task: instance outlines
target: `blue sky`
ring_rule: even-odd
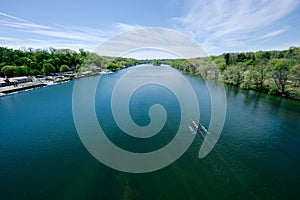
[[[158,27],[174,29],[186,35],[194,40],[210,54],[220,54],[226,52],[235,52],[279,49],[286,49],[292,46],[300,46],[300,0],[294,0],[184,0],[99,0],[53,0],[49,1],[31,0],[24,1],[16,0],[1,0],[0,7],[0,45],[15,48],[29,47],[38,48],[45,48],[49,47],[77,49],[81,48],[92,50],[104,41],[117,34],[129,30],[145,27]]]

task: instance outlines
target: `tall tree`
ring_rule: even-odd
[[[275,83],[279,90],[281,94],[285,94],[286,91],[285,90],[287,83],[289,72],[289,62],[287,59],[281,58],[279,59],[274,59],[270,60],[270,63],[272,67],[272,75],[274,79]]]
[[[55,72],[56,70],[54,66],[50,63],[44,63],[42,68],[42,72],[46,75],[48,75]]]
[[[70,71],[70,69],[68,65],[62,65],[60,68],[60,72],[66,72]]]
[[[1,73],[1,74],[7,77],[13,77],[15,74],[15,69],[16,71],[15,66],[4,66],[3,68],[2,66]]]
[[[291,73],[291,77],[294,82],[294,87],[298,87],[298,85],[300,81],[300,64],[299,64],[297,65],[296,65],[292,68]]]

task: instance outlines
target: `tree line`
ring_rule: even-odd
[[[144,60],[138,60],[130,58],[100,56],[95,53],[86,51],[82,49],[75,51],[68,49],[57,49],[53,48],[45,49],[13,49],[4,47],[0,47],[0,76],[5,76],[9,77],[29,75],[38,75],[42,74],[47,75],[58,72],[72,71],[76,72],[92,70],[91,66],[95,66],[105,70],[116,71],[120,69],[138,64],[151,63],[155,65],[166,64],[190,74],[199,75],[205,78],[214,79],[243,88],[261,91],[275,95],[283,95],[300,99],[300,47],[290,47],[289,49],[281,51],[263,51],[253,52],[227,53],[217,56],[211,56],[202,58],[184,59],[166,59]]]
[[[211,56],[202,58],[169,60],[159,60],[160,63],[168,64],[175,68],[182,70],[187,73],[201,76],[205,78],[214,79],[225,82],[225,83],[237,86],[244,89],[248,89],[260,91],[275,95],[290,96],[288,97],[300,98],[300,89],[299,85],[300,81],[300,47],[290,47],[289,49],[281,51],[265,51],[251,52],[231,53],[227,53],[217,56]]]
[[[57,49],[53,48],[45,49],[35,49],[31,48],[25,49],[13,49],[5,47],[0,47],[0,76],[12,77],[19,76],[31,76],[45,74],[43,75],[48,75],[52,73],[71,71],[77,72],[91,70],[90,66],[96,66],[100,68],[109,70],[114,71],[118,70],[122,68],[137,64],[137,60],[130,58],[116,58],[101,56],[95,53],[86,51],[82,49],[76,51],[68,49]]]

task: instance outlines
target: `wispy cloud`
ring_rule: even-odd
[[[182,1],[172,0],[172,6],[174,5],[183,7],[183,13],[180,13],[178,17],[172,19],[170,25],[174,25],[174,28],[196,40],[210,54],[217,54],[229,51],[245,51],[259,49],[262,45],[270,47],[290,44],[295,45],[295,41],[300,39],[295,33],[300,28],[286,22],[285,20],[296,17],[291,15],[286,17],[299,7],[300,0],[196,0],[190,0]],[[76,26],[57,24],[43,24],[37,23],[15,16],[0,11],[0,45],[17,48],[22,47],[33,47],[44,48],[51,47],[76,49],[81,48],[92,50],[108,39],[122,32],[142,29],[144,26],[137,24],[128,24],[120,22],[115,22],[111,26],[100,29],[81,26]],[[277,37],[286,35],[293,36],[289,41],[276,41]],[[164,45],[164,41],[159,41],[159,35],[157,41]],[[168,42],[172,38],[166,38]],[[127,43],[132,42],[128,39]]]
[[[44,25],[40,25],[23,19],[10,15],[6,14],[7,13],[0,12],[0,15],[2,19],[0,21],[1,25],[4,26],[16,28],[39,28],[46,29],[51,27],[49,27]]]
[[[121,56],[151,58],[162,58],[161,55],[166,56],[166,55],[179,58],[185,58],[202,57],[207,55],[199,45],[192,40],[181,33],[173,30],[161,28],[139,28],[141,29],[136,29],[119,34],[104,42],[94,50],[101,55],[114,56],[116,57]]]
[[[1,12],[0,13],[0,45],[15,48],[25,47],[42,48],[47,48],[51,47],[60,48],[70,48],[76,50],[80,48],[83,48],[87,50],[93,50],[100,44],[120,32],[129,31],[141,28],[143,27],[139,25],[134,25],[122,23],[114,23],[112,30],[103,30],[85,27],[73,26],[66,26],[58,24],[50,25],[39,24],[14,16]]]
[[[136,29],[143,28],[142,26],[135,24],[133,25],[119,22],[115,24],[115,26],[118,30],[122,32],[127,31],[131,31]]]
[[[111,32],[95,29],[84,27],[65,26],[56,24],[54,25],[47,25],[34,23],[27,20],[4,13],[0,11],[0,45],[12,47],[16,48],[21,47],[31,47],[46,48],[50,47],[63,48],[71,48],[76,49],[85,47],[86,49],[91,50],[97,47],[100,43],[106,39],[111,36]]]
[[[187,13],[181,17],[173,18],[177,26],[182,31],[189,34],[199,40],[204,44],[225,43],[222,45],[240,45],[240,38],[244,38],[253,40],[270,38],[284,32],[287,28],[280,28],[280,29],[266,34],[261,32],[261,29],[268,27],[280,19],[292,12],[299,4],[299,0],[271,0],[273,1],[265,0],[204,0],[200,1],[196,0],[190,0],[188,6],[189,8]],[[229,43],[230,39],[233,43]]]
[[[54,37],[57,38],[62,38],[74,40],[89,41],[99,42],[103,41],[104,38],[96,33],[92,31],[88,32],[85,32],[82,30],[79,31],[80,28],[77,28],[77,30],[72,29],[64,27],[66,28],[64,29],[56,29],[58,28],[53,29],[49,29],[45,30],[41,29],[25,30],[27,32],[33,33],[41,35]]]
[[[13,41],[17,41],[17,39],[16,38],[6,37],[1,37],[0,35],[0,40]]]
[[[25,20],[11,15],[7,14],[3,12],[0,12],[0,15],[5,17],[11,19],[24,22],[29,22]]]
[[[4,26],[15,28],[22,28],[26,29],[29,28],[33,28],[48,29],[49,27],[41,25],[31,23],[19,22],[14,22],[2,20],[0,20],[1,25]]]
[[[288,28],[284,28],[282,29],[276,30],[266,34],[260,37],[259,39],[269,39],[274,37],[288,30]]]

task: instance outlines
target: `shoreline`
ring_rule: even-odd
[[[107,72],[103,73],[103,72],[101,73],[96,73],[83,75],[71,78],[66,79],[62,79],[58,81],[46,81],[36,80],[31,82],[23,83],[18,84],[18,86],[14,86],[12,85],[8,86],[0,87],[0,97],[16,94],[22,92],[28,91],[34,89],[36,89],[44,87],[51,86],[68,82],[72,80],[75,80],[83,78],[87,78],[91,76],[95,76],[100,75],[112,73],[113,72]]]
[[[31,83],[26,83],[20,84],[17,86],[5,86],[7,87],[0,88],[0,93],[5,94],[3,95],[10,94],[16,92],[22,91],[35,88],[47,86],[47,84],[46,83],[36,82],[29,82]]]
[[[203,75],[187,72],[183,71],[185,70],[179,68],[175,68],[171,66],[172,68],[176,69],[185,74],[190,75],[196,77],[202,77],[204,81],[205,80],[210,80],[218,82],[235,87],[241,90],[248,91],[252,91],[261,93],[267,95],[271,96],[284,98],[289,99],[295,100],[300,102],[300,97],[290,96],[291,95],[275,94],[269,94],[269,93],[262,90],[258,90],[251,88],[244,88],[234,84],[226,82],[227,81],[212,79],[205,77],[201,76]]]
[[[101,73],[84,74],[86,75],[75,76],[71,78],[66,79],[62,79],[59,81],[38,81],[28,82],[32,84],[24,83],[18,85],[20,86],[10,86],[0,87],[0,97],[1,97],[26,91],[39,88],[44,87],[55,85],[67,82],[73,80],[75,80],[83,78],[87,78],[87,77],[100,75],[113,73],[115,72],[99,72]],[[267,95],[271,96],[284,98],[293,100],[300,101],[300,98],[295,97],[286,95],[281,95],[269,94],[265,92],[259,90],[243,88],[236,85],[224,82],[219,80],[221,83],[235,87],[238,89],[246,91],[252,91],[261,93]],[[169,66],[180,71],[185,74],[197,77],[199,77],[199,75],[187,72],[184,72],[184,70],[172,67],[173,66],[167,65]],[[202,79],[217,81],[218,83],[218,80],[204,78]]]

